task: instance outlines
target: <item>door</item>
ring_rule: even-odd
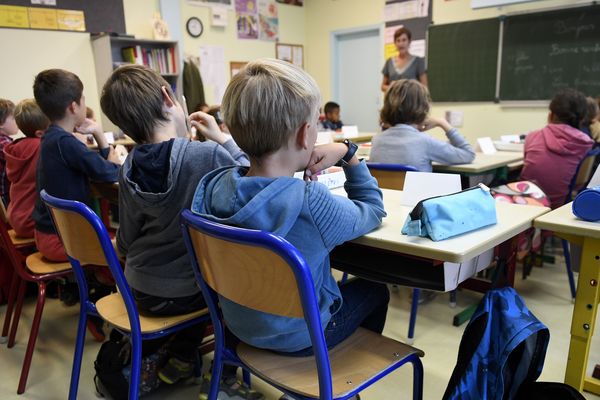
[[[381,98],[380,86],[382,78],[381,72],[384,62],[382,55],[382,44],[379,27],[371,27],[349,32],[333,33],[333,56],[332,65],[333,101],[339,102],[341,109],[341,118],[345,125],[357,125],[359,130],[363,132],[375,132],[379,130],[379,113]]]

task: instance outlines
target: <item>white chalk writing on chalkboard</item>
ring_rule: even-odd
[[[575,33],[575,38],[579,38],[581,33],[587,31],[591,31],[595,30],[595,24],[579,25],[571,25],[569,26],[567,21],[557,21],[554,26],[555,33],[560,34],[570,34]]]

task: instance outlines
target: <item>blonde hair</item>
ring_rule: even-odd
[[[385,93],[384,104],[380,114],[381,121],[390,126],[394,126],[398,124],[420,124],[426,119],[430,108],[430,98],[429,93],[426,87],[415,80],[402,79],[393,82]]]
[[[272,59],[261,59],[249,63],[237,74],[233,77],[225,92],[221,107],[225,123],[237,144],[251,157],[256,159],[274,152],[287,145],[289,139],[305,123],[317,118],[321,101],[320,91],[314,79],[300,68],[288,62]]]
[[[25,99],[18,103],[15,109],[15,121],[20,130],[28,137],[36,137],[36,131],[45,131],[50,124],[50,121],[40,108],[34,99]]]

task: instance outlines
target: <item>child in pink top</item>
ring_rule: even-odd
[[[569,185],[576,171],[578,165],[593,146],[593,140],[580,130],[581,124],[585,119],[587,114],[587,108],[586,97],[578,91],[571,89],[564,89],[555,94],[550,104],[550,112],[548,116],[548,125],[541,129],[528,134],[525,143],[525,162],[521,175],[521,179],[536,182],[550,199],[551,207],[556,208],[563,205],[569,189]]]

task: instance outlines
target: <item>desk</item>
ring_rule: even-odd
[[[475,160],[469,164],[444,165],[433,162],[433,168],[434,172],[449,172],[474,175],[480,175],[494,170],[498,168],[505,167],[511,164],[523,162],[524,157],[523,153],[517,152],[500,152],[500,151],[493,154],[476,153]]]
[[[582,246],[581,262],[571,328],[571,337],[567,365],[565,375],[565,382],[580,391],[585,390],[600,395],[600,380],[586,376],[586,371],[591,342],[594,330],[600,297],[600,223],[587,222],[577,219],[572,213],[572,202],[535,219],[534,227],[555,231],[560,237]]]
[[[347,272],[375,280],[415,287],[438,290],[444,290],[443,282],[438,282],[443,271],[442,265],[444,261],[456,263],[467,261],[496,246],[511,239],[532,226],[532,221],[549,210],[548,208],[504,203],[497,203],[497,224],[479,230],[442,241],[435,242],[427,238],[411,237],[402,234],[401,229],[407,216],[413,207],[400,206],[402,191],[382,189],[385,207],[388,214],[379,228],[363,236],[336,248],[332,253],[332,265],[339,267]],[[342,188],[332,191],[337,194],[345,193]]]
[[[128,150],[135,146],[137,144],[132,139],[127,136],[123,138],[115,140],[112,144],[114,146],[118,145],[122,145],[128,149]],[[97,149],[97,144],[87,144],[87,147],[91,149]]]
[[[342,140],[348,139],[356,143],[371,142],[372,138],[376,133],[368,132],[359,132],[358,136],[350,137],[345,137],[341,135],[341,133],[334,132],[332,137],[333,137],[334,142],[340,143],[344,141]]]

